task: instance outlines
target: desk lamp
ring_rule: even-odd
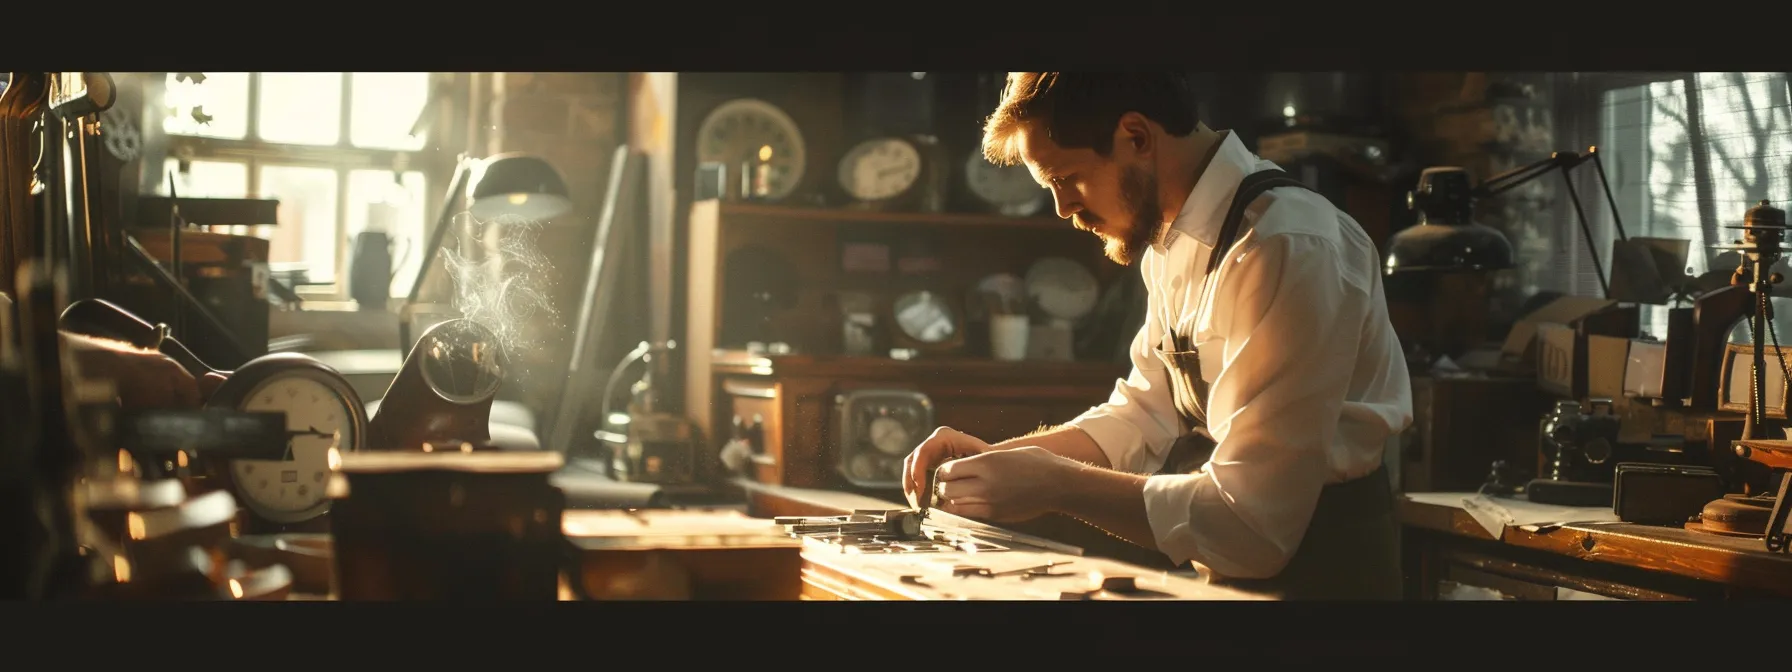
[[[1422,271],[1485,271],[1506,269],[1514,266],[1511,242],[1499,231],[1471,220],[1475,201],[1499,195],[1556,169],[1561,171],[1604,293],[1609,296],[1610,288],[1595,245],[1579,196],[1567,171],[1589,161],[1595,165],[1612,213],[1619,241],[1628,240],[1596,147],[1590,147],[1586,153],[1558,152],[1545,159],[1494,176],[1471,189],[1466,171],[1458,167],[1434,167],[1423,170],[1416,189],[1408,195],[1408,207],[1419,212],[1418,223],[1393,235],[1383,270],[1387,274]]]
[[[1545,159],[1497,175],[1472,188],[1465,170],[1457,167],[1431,167],[1422,172],[1416,189],[1408,195],[1409,208],[1419,211],[1419,223],[1393,235],[1384,265],[1384,273],[1489,271],[1511,268],[1514,264],[1511,242],[1495,229],[1473,221],[1473,206],[1477,200],[1502,194],[1556,169],[1561,171],[1605,297],[1612,295],[1580,198],[1567,171],[1589,161],[1595,164],[1611,209],[1619,241],[1628,241],[1596,148],[1589,148],[1585,154],[1558,152]],[[1619,427],[1608,400],[1590,400],[1593,413],[1584,413],[1582,399],[1558,402],[1555,412],[1545,418],[1540,428],[1554,454],[1550,473],[1531,480],[1525,488],[1530,501],[1570,505],[1611,502],[1611,483],[1582,476],[1575,467],[1586,462],[1604,462],[1587,456],[1610,447]]]
[[[563,179],[551,165],[539,157],[509,152],[478,161],[462,155],[457,162],[455,174],[426,248],[421,265],[400,314],[400,351],[408,351],[412,345],[409,320],[422,288],[463,197],[469,202],[465,210],[480,221],[508,216],[531,220],[548,220],[571,211],[572,207]]]

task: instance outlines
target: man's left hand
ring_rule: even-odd
[[[1021,447],[1012,449],[996,450],[948,462],[939,468],[937,484],[939,508],[948,513],[973,519],[998,523],[1025,521],[1052,512],[1056,507],[1059,496],[1079,464],[1038,447]]]

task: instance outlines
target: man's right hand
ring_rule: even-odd
[[[928,490],[934,486],[932,481],[935,469],[947,461],[995,450],[991,445],[977,438],[947,427],[939,427],[913,451],[905,458],[903,487],[910,506],[919,509],[927,503]]]

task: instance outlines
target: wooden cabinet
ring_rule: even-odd
[[[799,207],[709,200],[694,203],[691,209],[686,331],[677,349],[681,362],[684,412],[704,431],[712,457],[730,437],[733,417],[762,418],[760,442],[765,446],[752,475],[761,482],[804,487],[844,487],[829,434],[837,396],[853,390],[909,390],[928,396],[936,422],[995,442],[1066,421],[1106,399],[1130,365],[1112,361],[995,361],[988,356],[987,336],[975,333],[977,323],[960,316],[961,345],[903,361],[888,356],[889,339],[871,355],[843,355],[841,295],[870,295],[877,304],[918,288],[961,300],[986,276],[1002,272],[1024,277],[1030,264],[1044,257],[1070,258],[1087,266],[1104,290],[1126,277],[1127,269],[1104,259],[1099,240],[1054,217],[1030,218],[968,213],[899,212]],[[792,353],[781,356],[747,355],[739,323],[742,302],[751,302],[758,291],[741,289],[742,276],[729,268],[736,252],[749,248],[757,255],[756,267],[778,275],[791,296],[754,315],[773,337],[750,340],[788,343]],[[870,239],[895,257],[885,271],[868,271],[842,261],[844,247]],[[1090,322],[1129,342],[1138,326],[1104,318]],[[903,267],[898,256],[918,247],[928,259],[924,272]],[[719,459],[708,461],[709,476],[722,476]],[[889,330],[888,315],[878,315],[879,330]]]
[[[1117,379],[1126,376],[1125,366],[1101,363],[1031,363],[1027,367],[985,360],[901,361],[829,356],[743,357],[728,358],[716,371],[721,398],[710,423],[726,432],[735,417],[758,423],[761,454],[753,463],[751,477],[762,483],[805,488],[852,489],[835,468],[838,458],[832,422],[837,396],[851,390],[874,389],[912,390],[927,395],[935,409],[935,422],[993,442],[1028,433],[1044,425],[1061,424],[1107,398]]]

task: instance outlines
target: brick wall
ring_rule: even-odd
[[[560,392],[571,343],[571,336],[597,222],[603,203],[613,152],[620,141],[619,124],[625,93],[625,75],[621,73],[497,73],[491,76],[490,102],[485,111],[485,146],[473,148],[473,155],[483,157],[510,152],[524,152],[544,158],[561,173],[575,206],[574,211],[542,229],[538,238],[539,248],[553,268],[553,282],[548,288],[556,314],[552,320],[539,316],[527,326],[529,339],[544,346],[512,355],[524,370],[505,395],[541,408],[551,408],[550,400]]]

